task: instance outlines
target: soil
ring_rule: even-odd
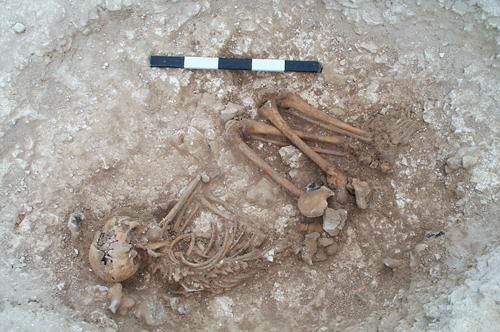
[[[56,0],[45,3],[7,1],[2,20],[2,56],[0,128],[0,218],[1,272],[5,279],[0,288],[0,326],[2,330],[113,330],[328,331],[493,330],[498,328],[498,248],[499,139],[499,5],[493,1],[385,2],[345,1],[258,1],[248,5],[235,1],[175,1],[140,4],[133,1],[106,1],[79,5]],[[347,222],[336,237],[323,232],[320,238],[333,238],[339,252],[310,266],[300,258],[305,234],[298,227],[300,223],[321,224],[321,218],[311,219],[299,215],[296,198],[281,188],[240,153],[226,136],[221,113],[230,102],[244,107],[241,117],[264,121],[257,111],[264,101],[261,91],[270,88],[289,91],[344,122],[377,134],[394,131],[397,120],[409,119],[419,128],[399,150],[390,173],[381,172],[376,145],[353,140],[347,145],[348,157],[323,156],[349,178],[366,181],[372,189],[367,210],[359,208],[352,193],[344,205],[331,198],[328,207],[348,210]],[[146,227],[159,224],[193,178],[203,171],[212,179],[199,190],[198,197],[213,195],[238,208],[266,233],[260,271],[230,290],[194,292],[179,296],[161,273],[150,273],[144,263],[135,276],[123,282],[123,292],[136,301],[126,313],[111,313],[107,293],[112,284],[99,279],[89,266],[88,252],[95,235],[112,216],[127,215]],[[323,73],[284,73],[192,70],[149,67],[149,55],[165,55],[320,60]],[[269,164],[303,190],[312,183],[326,184],[325,174],[309,159],[300,157],[297,165],[285,165],[275,145],[248,139],[248,144]],[[324,135],[332,133],[281,111],[293,128]],[[206,212],[198,214],[191,229],[207,229],[219,217]],[[67,223],[74,211],[85,215],[74,239]]]

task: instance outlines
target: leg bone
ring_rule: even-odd
[[[371,139],[374,136],[369,132],[367,132],[349,125],[343,122],[332,117],[308,104],[307,102],[296,96],[286,91],[282,91],[278,96],[279,103],[280,107],[287,108],[292,108],[298,111],[303,114],[313,118],[330,124],[344,131],[363,137]]]
[[[323,214],[318,214],[318,206],[324,207],[320,212],[323,213],[327,205],[326,200],[332,194],[328,194],[323,190],[318,190],[308,193],[306,193],[298,188],[292,183],[286,179],[273,169],[250,148],[243,140],[240,135],[243,127],[241,123],[233,120],[226,123],[226,132],[230,139],[243,154],[253,162],[261,169],[269,175],[275,181],[285,189],[295,196],[299,197],[298,206],[300,212],[308,217],[316,217]]]
[[[273,99],[264,105],[259,111],[262,115],[268,119],[282,132],[286,135],[288,139],[321,168],[327,175],[327,180],[329,187],[339,190],[338,198],[342,203],[346,198],[345,186],[347,182],[347,177],[340,172],[322,157],[315,152],[298,137],[280,115],[276,107],[275,100]]]
[[[265,123],[252,120],[248,119],[244,119],[241,121],[243,124],[243,130],[244,134],[262,134],[276,136],[285,137],[285,135],[275,127]],[[323,143],[342,144],[346,143],[346,138],[339,136],[325,136],[317,135],[299,131],[293,130],[294,133],[302,139],[305,140]]]

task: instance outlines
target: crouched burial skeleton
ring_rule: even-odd
[[[102,279],[109,282],[121,282],[132,277],[141,267],[153,273],[160,273],[164,278],[171,293],[184,293],[196,291],[231,288],[252,276],[264,268],[265,262],[263,258],[266,251],[262,246],[264,238],[263,233],[253,221],[227,202],[216,197],[200,195],[200,175],[197,175],[184,191],[178,201],[158,226],[145,227],[126,216],[117,216],[108,220],[103,227],[95,236],[89,250],[89,260],[94,273]],[[218,216],[221,222],[212,222],[210,235],[196,234],[191,226],[193,219],[204,209]]]

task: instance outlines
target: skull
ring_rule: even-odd
[[[137,222],[131,221],[129,217],[123,216],[117,216],[108,220],[101,230],[95,235],[94,240],[90,247],[89,256],[89,262],[95,274],[103,280],[110,282],[120,282],[129,278],[135,274],[139,267],[139,263],[137,253],[131,243],[130,232],[139,226]]]

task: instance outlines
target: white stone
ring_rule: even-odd
[[[122,1],[120,0],[106,0],[106,8],[111,11],[118,11],[122,9]]]
[[[402,260],[394,259],[390,257],[387,257],[381,261],[387,266],[391,268],[396,268],[402,265],[403,261]]]
[[[294,146],[290,145],[291,146],[287,146],[280,148],[279,153],[284,164],[288,165],[292,168],[299,168],[304,158],[302,152]]]
[[[244,109],[242,106],[231,103],[228,103],[225,109],[222,110],[220,115],[223,121],[225,122],[235,117],[243,114],[244,113]]]
[[[21,33],[25,32],[26,28],[24,24],[20,23],[16,23],[13,27],[13,30],[17,33]]]
[[[332,236],[337,236],[344,226],[347,218],[347,211],[342,209],[336,210],[329,208],[327,208],[323,216],[323,229]]]
[[[477,159],[476,157],[468,156],[463,156],[462,161],[462,166],[466,169],[468,169],[476,164],[478,160]]]

